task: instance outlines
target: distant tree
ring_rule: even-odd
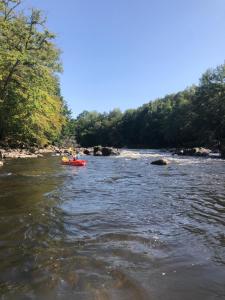
[[[199,139],[202,144],[210,144],[219,143],[225,139],[225,65],[223,64],[214,69],[209,70],[204,73],[200,81],[200,85],[197,90],[194,98],[193,99],[193,106],[192,108],[195,114],[193,126],[198,129],[198,133]]]
[[[81,144],[90,145],[98,144],[116,146],[139,147],[159,147],[204,146],[219,144],[223,145],[225,154],[225,65],[221,65],[216,68],[205,72],[200,80],[199,86],[193,86],[175,94],[168,95],[163,98],[147,103],[135,110],[127,110],[123,114],[118,110],[114,110],[107,114],[90,113],[86,111],[77,118],[75,127]]]

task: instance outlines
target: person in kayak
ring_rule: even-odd
[[[75,151],[75,153],[73,153],[73,161],[78,160],[80,157],[79,151]]]

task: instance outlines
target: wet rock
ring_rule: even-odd
[[[94,146],[93,151],[94,156],[102,156],[102,146]]]
[[[112,148],[107,147],[103,147],[102,150],[102,155],[105,156],[110,156],[112,153]]]
[[[161,165],[159,166],[168,165],[169,161],[165,159],[158,159],[160,160],[152,161],[151,164],[156,165]]]
[[[0,167],[3,166],[3,162],[1,160],[0,163]]]
[[[93,150],[94,152],[94,154],[99,151],[101,152],[102,150],[102,146],[94,146]]]
[[[113,147],[111,154],[111,155],[115,155],[116,156],[120,155],[120,151],[118,149],[114,149]]]
[[[20,151],[16,150],[14,151],[10,151],[5,153],[5,158],[34,158],[39,157],[37,156],[39,155],[35,154],[25,151]]]
[[[102,147],[102,155],[105,156],[109,156],[113,155],[115,156],[120,155],[120,152],[116,149],[108,147],[104,147],[103,149]]]
[[[94,156],[102,156],[102,152],[100,151],[96,151],[98,152],[94,152]]]
[[[32,158],[43,157],[44,154],[53,153],[51,152],[56,152],[56,147],[49,146],[44,148],[38,148],[35,144],[34,146],[30,146],[26,148],[15,148],[3,147],[3,145],[0,149],[0,160],[4,159],[8,159],[27,158]]]
[[[61,150],[57,150],[56,152],[55,150],[55,155],[59,156],[62,155],[62,151]]]
[[[85,155],[91,155],[91,151],[88,149],[84,149],[83,152]]]
[[[54,153],[55,151],[56,150],[52,147],[50,146],[48,147],[43,148],[41,149],[37,149],[36,147],[36,152],[40,153],[38,154],[43,154]]]
[[[184,150],[182,149],[176,149],[172,151],[172,155],[184,155]]]
[[[1,152],[2,158],[8,158],[12,159],[19,158],[34,158],[38,157],[38,155],[30,152],[29,150],[21,149],[5,149],[3,150],[2,148]]]
[[[99,146],[95,146],[94,149],[94,155],[96,156],[100,156],[100,152],[102,156],[108,156],[115,155],[119,155],[120,153],[119,151],[111,147],[105,147]],[[98,153],[97,155],[95,154]]]
[[[201,148],[194,148],[195,150],[195,155],[198,156],[205,156],[203,157],[210,156],[208,155],[212,152],[211,151],[210,149],[199,147]]]
[[[209,156],[209,155],[211,151],[211,150],[201,147],[196,147],[192,148],[178,149],[172,153],[178,155],[191,156],[200,156],[205,157]]]

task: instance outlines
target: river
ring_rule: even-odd
[[[168,153],[150,150],[137,150],[135,151],[124,151],[120,157],[85,157],[88,161],[87,166],[81,168],[60,165],[60,157],[48,156],[36,159],[22,159],[7,161],[0,171],[0,300],[29,299],[124,300],[208,300],[225,299],[225,161],[214,159],[173,157]],[[149,163],[160,156],[169,158],[170,162],[169,166],[154,166]]]

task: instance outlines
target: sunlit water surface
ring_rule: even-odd
[[[0,169],[0,299],[54,299],[139,300],[143,299],[156,300],[203,300],[225,299],[225,161],[214,159],[173,157],[167,153],[143,150],[145,151],[124,151],[120,157],[86,157],[89,165],[79,168],[61,165],[59,157],[46,157],[38,159],[17,160],[9,161]],[[150,165],[151,161],[161,156],[169,158],[171,164],[163,167]]]

